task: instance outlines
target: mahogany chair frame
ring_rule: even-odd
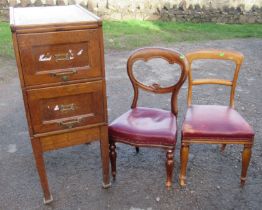
[[[186,79],[188,74],[189,65],[184,55],[180,54],[180,53],[170,49],[162,48],[142,48],[135,51],[129,58],[127,62],[127,71],[128,75],[133,87],[134,91],[134,95],[131,107],[132,110],[137,107],[138,98],[139,92],[139,88],[145,91],[150,92],[156,94],[161,94],[172,93],[171,104],[171,112],[177,117],[178,114],[177,99],[179,91]],[[135,62],[141,60],[146,62],[155,58],[160,58],[166,60],[170,64],[177,64],[181,67],[181,72],[180,77],[177,83],[171,86],[167,87],[161,87],[159,84],[155,83],[149,86],[142,83],[138,81],[135,77],[133,73],[133,66]],[[116,176],[116,159],[117,155],[115,149],[115,142],[120,142],[131,145],[136,147],[136,151],[139,152],[139,147],[153,147],[162,148],[166,150],[166,169],[167,175],[166,186],[169,187],[172,185],[172,180],[174,164],[173,156],[174,156],[175,145],[169,146],[162,145],[144,144],[138,144],[132,143],[114,136],[109,135],[110,149],[110,155],[112,174],[114,180]]]
[[[229,108],[234,108],[234,99],[236,86],[241,65],[242,65],[244,58],[243,54],[239,52],[233,51],[223,50],[212,49],[208,50],[202,50],[190,52],[186,56],[190,66],[188,76],[188,89],[187,104],[189,108],[192,103],[192,89],[194,85],[201,85],[210,84],[223,85],[231,87]],[[190,144],[221,144],[221,152],[223,152],[227,144],[240,144],[245,146],[242,153],[242,168],[240,182],[242,187],[245,184],[247,172],[251,156],[253,143],[254,138],[250,139],[238,139],[237,142],[234,138],[233,140],[220,138],[218,139],[211,138],[207,138],[203,139],[199,138],[190,139],[186,138],[181,135],[181,145],[180,156],[181,168],[180,172],[179,181],[180,186],[186,186],[186,171],[189,153],[189,148]],[[217,79],[197,79],[193,80],[192,71],[192,62],[196,60],[202,60],[200,59],[222,60],[233,61],[235,64],[235,70],[233,80]]]

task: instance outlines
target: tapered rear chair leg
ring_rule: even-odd
[[[222,152],[220,153],[223,153],[226,147],[226,144],[222,144],[221,147],[220,151]]]
[[[244,148],[242,154],[242,168],[240,182],[241,180],[241,186],[244,186],[246,179],[247,172],[251,157],[252,151],[252,145],[250,145],[246,144],[245,146],[244,144]]]
[[[110,147],[109,145],[110,153],[111,169],[111,173],[114,180],[115,180],[116,174],[116,162],[117,154],[115,148],[116,150],[115,142],[111,141],[110,142]]]
[[[186,175],[187,165],[189,153],[189,145],[183,144],[183,142],[181,147],[180,154],[180,161],[181,167],[180,171],[179,182],[180,186],[184,187],[185,185],[186,187]]]

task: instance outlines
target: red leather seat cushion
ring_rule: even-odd
[[[198,138],[215,138],[211,140],[215,140],[216,138],[231,139],[252,139],[254,135],[254,132],[250,126],[240,114],[235,110],[226,106],[208,105],[194,105],[189,107],[186,114],[182,129],[183,138],[191,139]]]
[[[171,112],[159,109],[138,107],[128,111],[112,122],[109,128],[109,135],[117,141],[117,140],[132,144],[153,145],[159,146],[163,145],[168,146],[174,146],[176,142],[177,125],[176,118]]]

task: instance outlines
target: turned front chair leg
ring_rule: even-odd
[[[109,150],[110,148],[110,153],[111,169],[111,173],[114,180],[115,180],[116,174],[116,160],[117,154],[115,150],[116,149],[115,142],[111,141],[110,143]]]
[[[240,177],[241,182],[241,186],[244,186],[246,179],[247,172],[251,157],[252,151],[252,145],[246,144],[245,146],[244,144],[244,148],[242,154],[242,164],[241,179]]]
[[[182,185],[182,187],[186,185],[186,172],[188,159],[189,153],[189,145],[183,144],[183,142],[181,147],[180,154],[180,162],[181,166],[180,170],[179,183],[181,187]]]
[[[166,156],[166,170],[167,176],[166,183],[166,187],[168,187],[168,188],[172,186],[173,169],[174,167],[174,150],[171,150],[171,149],[167,151]]]
[[[224,152],[225,148],[226,148],[226,144],[222,144],[220,150],[221,153]]]
[[[136,153],[139,153],[139,147],[135,147],[136,151]]]

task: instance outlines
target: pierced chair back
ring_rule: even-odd
[[[171,106],[172,113],[176,116],[178,111],[177,104],[177,97],[180,89],[187,77],[189,65],[185,56],[176,51],[164,48],[142,48],[135,51],[129,58],[127,64],[127,72],[133,86],[134,92],[134,96],[133,101],[131,107],[132,109],[136,107],[138,99],[139,89],[140,88],[146,91],[158,94],[172,93]],[[133,66],[136,61],[142,60],[146,62],[149,60],[156,58],[160,58],[166,60],[170,64],[177,64],[181,67],[181,72],[180,77],[177,83],[171,86],[167,87],[161,87],[159,84],[155,83],[149,86],[144,84],[137,80],[133,73]]]
[[[230,100],[230,107],[234,109],[234,100],[235,90],[237,83],[238,76],[242,62],[243,62],[244,58],[243,54],[239,52],[234,51],[220,50],[211,49],[209,50],[204,50],[194,51],[187,54],[186,53],[186,57],[189,63],[190,67],[189,66],[188,81],[188,94],[187,103],[189,107],[192,103],[192,88],[194,85],[215,84],[229,86],[231,87]],[[193,61],[197,60],[201,60],[201,59],[222,60],[226,60],[233,61],[235,64],[235,70],[233,78],[233,80],[217,79],[197,79],[193,80],[192,73],[192,65]]]

